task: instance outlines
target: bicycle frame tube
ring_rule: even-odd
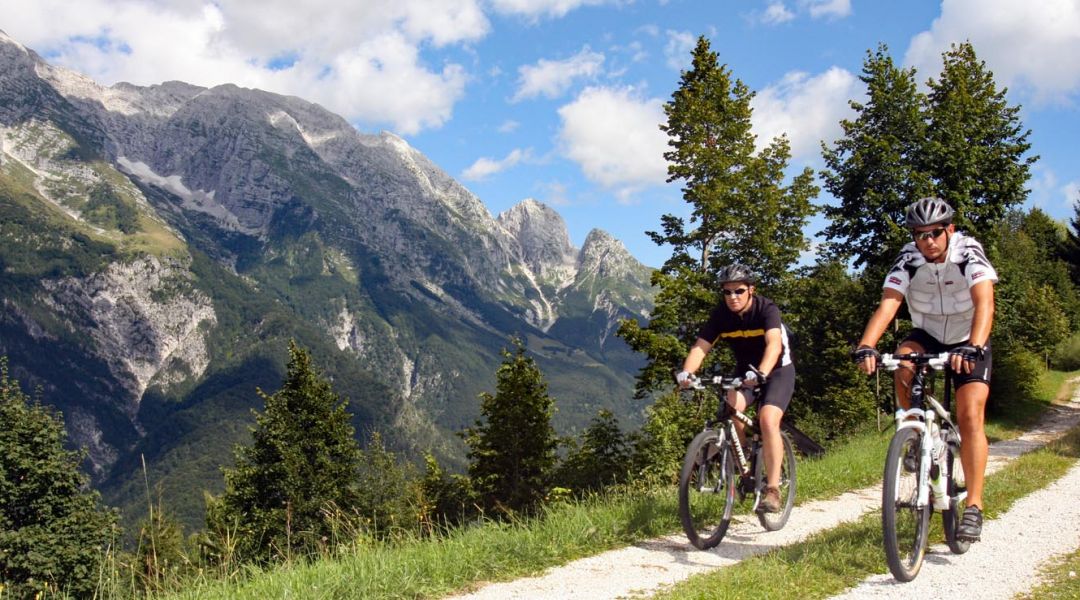
[[[909,401],[911,408],[907,409],[898,408],[895,414],[897,431],[904,429],[915,429],[919,431],[920,452],[918,483],[917,505],[920,509],[929,503],[931,488],[929,480],[932,461],[933,441],[931,433],[935,419],[938,415],[940,404],[926,393],[924,386],[929,369],[928,365],[923,364],[917,367],[911,382],[911,394]],[[932,410],[923,409],[925,399],[930,400]]]
[[[739,465],[739,470],[741,475],[746,475],[749,471],[749,461],[739,440],[733,420],[728,420],[726,426],[728,431],[729,443],[735,448],[735,452]],[[737,414],[746,418],[744,414],[736,412]]]

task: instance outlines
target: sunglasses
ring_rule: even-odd
[[[724,296],[740,296],[744,294],[748,291],[748,288],[739,288],[734,290],[728,289],[723,289],[722,292]]]
[[[940,227],[929,231],[917,232],[911,232],[915,241],[922,241],[935,239],[941,236],[947,229]]]

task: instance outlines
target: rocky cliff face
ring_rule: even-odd
[[[0,348],[31,382],[43,383],[62,409],[75,442],[89,447],[100,480],[122,481],[134,455],[173,468],[188,454],[219,452],[221,423],[246,418],[255,386],[275,390],[286,337],[310,347],[349,401],[361,429],[387,429],[399,449],[434,446],[446,458],[461,454],[452,432],[476,418],[475,394],[488,388],[506,340],[513,334],[529,341],[561,405],[562,427],[584,422],[598,403],[633,416],[632,379],[640,361],[611,336],[619,318],[648,316],[651,299],[647,270],[606,233],[593,231],[580,250],[572,246],[561,216],[530,199],[494,218],[480,200],[397,135],[360,133],[338,116],[300,99],[226,85],[209,89],[174,81],[144,88],[123,83],[106,88],[77,73],[52,66],[0,32],[0,301]],[[229,457],[216,456],[201,463],[216,466]],[[231,427],[231,440],[242,439],[243,428]],[[604,398],[614,388],[626,394]]]

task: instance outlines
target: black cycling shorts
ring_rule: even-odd
[[[989,385],[991,376],[992,361],[991,343],[987,341],[982,359],[977,359],[971,373],[962,373],[950,372],[955,390],[966,384],[973,382],[982,382]],[[954,344],[944,344],[940,342],[924,330],[916,328],[911,331],[901,344],[910,341],[919,345],[923,348],[923,352],[932,354],[950,351],[956,347],[968,344],[967,340]]]
[[[758,409],[762,406],[769,405],[775,406],[786,412],[793,394],[795,385],[795,369],[793,364],[774,368],[768,376],[760,397]],[[749,369],[745,366],[738,371],[742,373]]]

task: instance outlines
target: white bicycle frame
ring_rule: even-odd
[[[920,433],[920,454],[918,483],[917,508],[924,508],[930,502],[930,491],[934,492],[934,509],[941,510],[949,508],[950,499],[947,494],[945,479],[939,475],[938,479],[930,480],[930,469],[935,460],[933,456],[934,444],[938,437],[939,430],[938,419],[951,422],[949,414],[933,395],[920,390],[924,405],[929,404],[932,410],[923,408],[897,409],[895,416],[897,431],[904,429],[917,429]],[[950,360],[950,356],[948,352],[939,354],[928,361],[928,366],[935,370],[943,370]],[[902,361],[891,354],[882,354],[881,359],[881,366],[890,371],[896,371],[900,366]],[[967,496],[966,490],[957,496],[958,503]],[[959,437],[959,432],[954,425],[954,433]]]

